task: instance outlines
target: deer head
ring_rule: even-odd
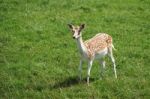
[[[80,26],[75,26],[71,24],[68,24],[68,25],[71,30],[73,34],[73,38],[75,39],[79,39],[77,38],[81,37],[81,31],[85,26],[85,24],[81,24]]]

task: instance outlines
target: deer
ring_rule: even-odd
[[[92,66],[94,60],[97,59],[99,60],[100,64],[100,75],[103,76],[103,71],[105,67],[105,62],[104,58],[107,54],[111,60],[113,64],[113,69],[115,76],[115,78],[117,78],[116,67],[115,60],[113,54],[113,49],[115,50],[114,46],[112,42],[112,37],[106,33],[99,33],[95,35],[95,36],[88,40],[84,41],[83,42],[82,35],[81,31],[84,29],[85,25],[86,24],[82,24],[78,26],[75,26],[71,24],[68,24],[68,25],[71,30],[73,37],[73,39],[75,39],[81,56],[80,59],[79,68],[78,66],[79,74],[79,78],[81,82],[82,78],[82,64],[85,59],[88,63],[87,74],[87,81],[86,81],[89,86],[90,73]]]

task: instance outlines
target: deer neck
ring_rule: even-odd
[[[80,53],[82,56],[86,54],[87,54],[87,50],[86,46],[85,46],[81,35],[77,40],[77,45],[79,49]]]

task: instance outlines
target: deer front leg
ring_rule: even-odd
[[[79,79],[81,82],[82,78],[82,60],[81,58],[80,62],[78,70],[79,70]]]
[[[89,81],[90,73],[92,66],[93,61],[91,59],[88,63],[88,67],[87,78],[87,83],[89,86]]]

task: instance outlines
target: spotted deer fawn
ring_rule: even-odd
[[[68,25],[71,30],[73,34],[73,38],[76,39],[77,45],[79,49],[79,51],[81,55],[80,64],[78,70],[79,68],[79,77],[81,81],[82,77],[81,79],[82,69],[82,64],[83,60],[87,60],[88,62],[87,79],[87,83],[89,86],[89,81],[90,73],[93,61],[95,60],[93,59],[99,59],[100,64],[102,65],[100,70],[101,74],[102,76],[103,74],[103,70],[105,67],[105,62],[103,57],[107,55],[109,56],[113,64],[113,68],[115,76],[116,79],[117,77],[116,71],[115,58],[114,60],[112,49],[114,49],[114,47],[112,41],[112,37],[109,35],[105,33],[99,33],[92,38],[84,42],[82,38],[82,34],[81,31],[85,26],[86,25],[82,24],[79,26],[75,26],[71,24],[68,24]]]

